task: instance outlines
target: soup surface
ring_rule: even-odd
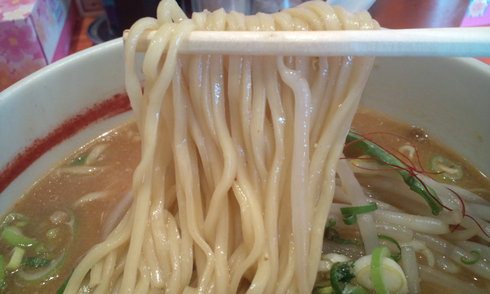
[[[118,222],[131,201],[130,191],[133,172],[140,159],[140,140],[136,126],[132,121],[104,134],[83,146],[33,185],[3,220],[1,227],[0,253],[7,268],[3,287],[6,293],[55,293],[68,277],[80,258],[91,247],[102,240]],[[432,173],[433,177],[443,181],[456,183],[487,199],[490,195],[490,184],[487,178],[454,153],[436,143],[421,129],[400,123],[365,109],[361,109],[354,120],[353,129],[362,134],[369,134],[379,145],[395,150],[407,144],[414,146],[418,155],[415,163],[420,169],[430,171],[435,158],[448,160],[461,170],[462,174],[457,179],[444,177],[440,174]],[[476,282],[479,287],[487,287],[488,282],[476,280],[481,279],[468,273],[463,279]],[[447,291],[424,283],[422,287],[426,293],[434,293],[435,289]],[[347,253],[327,244],[325,248],[342,253]],[[355,233],[343,236],[354,239],[358,238]],[[360,179],[364,186],[373,189],[369,184]]]
[[[52,169],[26,193],[5,218],[9,219],[13,215],[24,216],[27,224],[19,226],[15,220],[7,225],[5,220],[2,226],[18,227],[24,235],[36,240],[46,248],[47,253],[38,253],[34,245],[26,248],[25,256],[44,258],[52,262],[60,258],[59,265],[47,272],[44,267],[33,268],[25,265],[6,274],[6,288],[8,293],[55,293],[59,287],[67,278],[81,256],[92,246],[100,241],[119,220],[120,214],[114,216],[113,211],[121,211],[127,208],[129,192],[131,188],[132,174],[140,158],[140,138],[134,123],[129,123],[104,134],[83,146],[71,156],[67,158],[58,166]],[[14,246],[4,241],[0,243],[0,251],[7,263]],[[37,279],[26,279],[22,273],[25,271],[31,274],[37,273]],[[58,230],[63,232],[54,236],[50,235]]]
[[[362,134],[371,134],[370,137],[374,138],[376,143],[386,148],[396,150],[405,145],[413,145],[417,151],[421,168],[430,171],[431,167],[431,161],[436,157],[447,158],[460,165],[463,170],[463,176],[456,181],[433,174],[431,176],[441,181],[450,183],[453,182],[459,186],[466,188],[483,197],[490,200],[490,184],[488,177],[472,166],[463,158],[455,152],[435,141],[422,129],[415,126],[410,126],[370,110],[360,108],[353,122],[352,128]]]

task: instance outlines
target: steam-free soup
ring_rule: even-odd
[[[66,280],[81,257],[93,246],[102,240],[117,224],[124,214],[131,200],[132,174],[140,158],[140,138],[135,124],[131,122],[104,134],[83,146],[33,185],[9,213],[3,217],[1,228],[0,253],[3,258],[4,274],[3,293],[55,293]],[[443,182],[457,185],[472,191],[483,199],[488,199],[490,195],[490,185],[488,179],[477,170],[470,166],[460,157],[435,142],[422,129],[405,125],[365,109],[360,109],[351,128],[360,134],[368,134],[378,145],[395,154],[416,153],[411,162],[418,171]],[[400,201],[404,183],[396,179],[380,182],[372,175],[384,173],[388,168],[372,165],[360,151],[346,148],[345,159],[367,172],[355,174],[359,181],[370,196],[409,214],[429,211],[424,203],[411,200],[405,203]],[[489,281],[478,274],[468,270],[447,256],[428,246],[414,252],[422,268],[418,274],[432,275],[431,270],[459,280],[483,291],[489,290]],[[343,224],[334,204],[329,217],[335,221],[334,225],[329,220],[324,248],[324,252],[355,260],[366,254],[356,224],[350,226]],[[424,293],[459,293],[458,289],[424,281],[420,284]],[[320,269],[316,291],[326,283],[331,287],[330,270]],[[454,241],[460,233],[457,227],[454,232],[436,235],[446,240],[458,244],[465,241]],[[475,234],[468,238],[469,242],[476,242],[488,249],[488,242]],[[483,261],[488,264],[486,252],[479,252],[479,262]],[[480,208],[488,210],[488,202],[481,200]],[[336,204],[343,205],[342,197],[336,195]],[[433,170],[439,165],[450,173]],[[396,246],[387,242],[387,246],[398,252]],[[376,221],[381,228],[385,221]],[[332,261],[326,258],[322,264],[327,264]],[[405,240],[397,240],[403,247]],[[404,225],[398,225],[401,231]]]
[[[128,206],[133,171],[139,161],[140,137],[133,122],[104,134],[83,146],[71,156],[62,161],[60,165],[52,169],[30,189],[4,218],[2,229],[13,228],[20,234],[34,240],[36,244],[21,246],[10,244],[3,239],[0,242],[0,251],[7,265],[16,247],[24,248],[24,254],[19,266],[6,271],[5,288],[7,293],[54,293],[69,275],[79,259],[88,249],[102,240],[117,223],[121,214]],[[38,267],[32,266],[24,261],[35,258],[39,259]]]

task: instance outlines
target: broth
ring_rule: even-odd
[[[91,247],[102,240],[104,226],[111,214],[111,210],[115,208],[122,197],[128,194],[131,188],[132,173],[139,161],[140,140],[134,123],[129,123],[104,134],[83,146],[74,154],[66,159],[58,166],[49,171],[46,175],[32,186],[15,206],[11,212],[29,216],[29,224],[22,228],[22,232],[27,236],[40,240],[46,239],[45,235],[48,230],[60,226],[52,223],[51,219],[61,212],[72,212],[76,220],[75,230],[77,235],[71,241],[68,233],[62,241],[70,244],[67,249],[67,256],[63,262],[62,269],[53,276],[47,276],[36,285],[25,287],[32,284],[24,281],[14,273],[7,276],[7,288],[10,293],[54,293],[68,276],[81,256]],[[103,146],[103,151],[84,174],[77,174],[76,169],[84,166],[82,161],[87,160],[86,156],[98,146]],[[83,203],[76,204],[79,199],[91,193],[107,191],[106,195],[99,199],[89,200]],[[11,246],[0,246],[0,252],[5,256],[10,256]],[[60,250],[53,253],[56,257]]]
[[[121,210],[124,201],[128,199],[131,187],[132,174],[140,158],[140,139],[134,122],[130,122],[106,133],[88,143],[47,173],[45,177],[36,182],[15,206],[9,215],[17,214],[28,217],[27,224],[18,226],[24,235],[39,240],[47,249],[43,256],[52,261],[63,255],[59,267],[47,274],[43,275],[34,282],[29,282],[19,276],[19,271],[41,272],[44,268],[12,270],[6,277],[6,290],[10,293],[54,293],[67,278],[83,254],[102,239],[122,215],[111,213],[117,209]],[[415,146],[418,152],[423,169],[429,170],[431,158],[439,154],[463,165],[464,175],[457,184],[467,188],[488,199],[490,188],[490,184],[487,178],[454,153],[435,142],[420,129],[405,125],[366,109],[360,109],[354,121],[352,128],[359,132],[376,134],[377,143],[396,149],[409,142]],[[0,241],[0,254],[4,255],[6,264],[12,253],[12,246]],[[434,293],[434,287],[422,284],[424,291],[428,293]],[[26,249],[25,256],[36,255],[32,246]],[[57,227],[56,236],[50,239],[48,231],[53,232]],[[11,226],[18,225],[21,221],[17,220],[7,224]],[[466,280],[476,279],[471,275],[466,275]],[[439,289],[441,293],[448,291]]]
[[[418,151],[422,168],[426,170],[430,170],[431,160],[435,156],[442,156],[446,158],[450,158],[455,162],[460,163],[464,171],[464,177],[457,181],[457,185],[466,188],[483,197],[490,200],[490,183],[487,177],[458,154],[450,149],[431,139],[429,135],[424,130],[414,126],[409,126],[402,122],[397,121],[386,116],[375,112],[369,109],[361,109],[357,113],[353,123],[352,128],[360,133],[365,134],[369,133],[374,135],[373,137],[380,146],[389,146],[393,151],[408,143],[414,146]]]

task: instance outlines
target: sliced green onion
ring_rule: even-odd
[[[9,225],[13,224],[18,227],[22,227],[28,224],[29,220],[30,219],[26,216],[20,213],[14,213],[14,212],[6,215],[3,220],[1,226]]]
[[[476,250],[472,250],[471,252],[474,256],[474,258],[472,259],[468,259],[464,257],[461,257],[460,261],[463,263],[467,265],[472,265],[476,263],[481,259],[481,255],[480,251]]]
[[[345,245],[349,245],[360,246],[360,243],[356,241],[348,239],[338,237],[334,237],[331,241],[336,242],[334,243]]]
[[[352,245],[359,246],[360,244],[361,243],[352,240],[341,238],[339,232],[333,227],[336,225],[336,221],[333,217],[328,220],[328,224],[326,228],[324,236],[326,240],[332,241],[339,244],[348,245]]]
[[[49,251],[44,244],[40,243],[38,243],[35,247],[34,249],[36,254],[41,255],[43,255],[49,253]]]
[[[343,216],[343,220],[345,224],[350,225],[354,224],[357,220],[357,215],[371,212],[377,210],[377,204],[373,202],[369,204],[364,206],[356,206],[344,207],[340,208],[340,210]]]
[[[333,288],[330,286],[315,286],[312,292],[312,294],[332,294],[333,292]],[[61,292],[60,294],[62,294]]]
[[[378,234],[378,238],[381,239],[388,241],[394,244],[398,249],[398,253],[396,254],[392,254],[391,257],[394,260],[398,262],[401,258],[401,247],[399,243],[393,238],[387,235],[382,234]]]
[[[0,255],[0,291],[2,291],[5,289],[6,285],[5,276],[6,270],[5,261],[3,255]]]
[[[26,250],[20,247],[14,247],[12,255],[7,265],[6,264],[6,269],[12,271],[17,269],[22,265],[22,261]]]
[[[73,270],[72,272],[69,276],[58,289],[56,293],[57,294],[63,294],[73,273]]]
[[[41,268],[43,269],[35,270],[28,270],[24,267],[17,272],[17,276],[27,282],[32,283],[39,283],[50,279],[54,276],[59,274],[59,271],[65,260],[66,255],[67,254],[63,253],[55,259],[49,261],[46,265]]]
[[[430,207],[433,215],[438,215],[442,210],[442,206],[432,197],[438,197],[434,190],[423,184],[420,180],[407,170],[407,166],[402,162],[378,145],[368,140],[364,137],[358,134],[349,131],[346,140],[347,143],[353,142],[354,145],[359,148],[371,157],[378,159],[383,163],[387,165],[400,168],[397,172],[402,176],[404,181],[409,187],[413,191],[421,195]]]
[[[35,256],[33,257],[25,257],[23,261],[23,264],[26,266],[33,268],[39,268],[47,266],[50,262],[52,260],[41,257]]]
[[[389,249],[386,247],[376,247],[372,253],[370,271],[371,269],[371,278],[376,294],[389,294],[388,290],[387,290],[383,280],[382,271],[383,258],[390,255]]]
[[[60,230],[59,228],[53,228],[49,230],[46,233],[46,237],[49,239],[56,239],[58,237]]]
[[[75,166],[84,165],[88,157],[88,153],[83,155],[82,155],[75,158],[70,164],[70,165]]]
[[[30,238],[26,236],[16,227],[10,226],[6,226],[8,227],[5,227],[0,235],[0,238],[8,244],[14,246],[26,248],[38,244],[38,241],[32,238]]]
[[[341,293],[343,288],[343,286],[340,282],[339,277],[340,275],[338,274],[340,265],[338,264],[340,263],[335,263],[334,265],[333,263],[330,273],[330,279],[332,286],[332,287],[336,294],[337,293]]]
[[[443,156],[439,155],[433,157],[430,162],[430,169],[435,172],[439,173],[439,177],[444,180],[454,182],[461,179],[464,174],[462,165],[458,164]]]
[[[330,274],[330,280],[334,293],[342,293],[343,289],[344,289],[346,284],[348,284],[351,280],[355,278],[355,276],[353,273],[353,262],[347,262],[343,263],[334,263],[331,269]]]

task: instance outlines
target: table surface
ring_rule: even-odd
[[[470,1],[471,0],[376,0],[373,6],[370,10],[371,15],[384,27],[396,29],[411,28],[459,27]],[[80,19],[75,28],[70,50],[70,54],[79,51],[94,45],[86,33],[89,26],[95,19],[95,17],[87,17]],[[482,58],[483,61],[490,64],[490,58]]]
[[[376,0],[370,11],[371,14],[383,27],[395,29],[414,28],[456,27],[459,27],[463,19],[470,0]]]

